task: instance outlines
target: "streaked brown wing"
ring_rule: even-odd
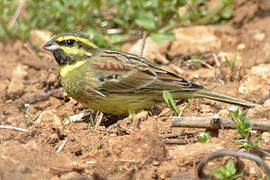
[[[89,64],[94,70],[96,77],[98,77],[99,83],[100,83],[99,88],[104,91],[111,92],[124,92],[143,91],[147,90],[149,92],[153,91],[172,90],[172,91],[179,90],[197,90],[199,86],[193,86],[195,85],[174,74],[166,71],[160,68],[156,65],[150,62],[145,59],[135,55],[119,51],[109,50],[104,50],[95,56],[93,56],[89,62]]]

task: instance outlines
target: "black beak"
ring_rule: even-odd
[[[44,49],[50,51],[54,51],[59,49],[59,46],[56,44],[54,39],[51,40],[47,43],[44,45],[43,46]]]

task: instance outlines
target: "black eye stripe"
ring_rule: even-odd
[[[69,40],[58,41],[57,43],[60,45],[62,45],[70,47],[74,46],[76,43],[76,41],[72,39],[67,39]]]
[[[66,45],[69,46],[74,46],[74,45],[76,41],[72,39],[68,39],[67,41],[66,39]]]

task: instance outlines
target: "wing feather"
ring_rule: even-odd
[[[156,65],[148,61],[144,58],[131,54],[119,51],[109,50],[103,50],[97,54],[92,57],[88,64],[91,68],[95,74],[98,79],[99,85],[98,87],[100,91],[113,92],[133,92],[146,91],[150,92],[167,90],[176,91],[196,90],[201,89],[201,87],[186,80],[177,75],[164,70],[160,68]]]

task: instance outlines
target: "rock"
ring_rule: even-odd
[[[27,75],[26,68],[27,70],[27,66],[21,65],[19,65],[13,70],[11,80],[8,86],[7,93],[8,96],[13,99],[17,97],[18,96],[22,95],[24,90],[24,82],[23,84],[24,79]]]
[[[173,159],[179,159],[185,161],[196,161],[199,159],[212,152],[223,149],[224,148],[221,144],[207,143],[197,143],[195,144],[190,144],[183,146],[177,146],[173,148],[169,149],[169,157]],[[201,151],[198,151],[199,150]]]
[[[250,72],[247,75],[244,80],[240,85],[239,89],[238,90],[239,92],[247,95],[257,91],[257,92],[260,91],[260,93],[262,96],[268,93],[268,92],[270,88],[270,64],[263,64],[256,66],[252,67]]]
[[[143,57],[144,57],[149,60],[154,62],[154,60],[156,60],[164,64],[170,62],[166,59],[165,54],[169,45],[169,41],[165,41],[164,43],[160,44],[159,44],[155,42],[150,38],[146,38],[145,45],[143,53]],[[141,52],[142,45],[143,41],[142,40],[138,40],[130,49],[129,52],[140,56]]]
[[[262,41],[264,40],[266,36],[265,33],[259,32],[257,34],[256,32],[253,36],[254,39],[261,42]]]
[[[55,84],[58,82],[58,76],[54,73],[49,73],[47,80],[48,83]]]
[[[237,50],[242,51],[240,50],[244,50],[246,47],[247,46],[243,43],[241,43],[237,45]]]
[[[213,49],[220,49],[222,44],[221,41],[215,34],[216,27],[204,26],[194,26],[196,27],[182,28],[176,29],[174,32],[176,36],[176,40],[172,40],[170,51],[167,53],[172,57],[181,54],[187,54],[190,52],[198,52],[213,51]]]
[[[43,111],[39,116],[36,122],[38,126],[39,126],[45,129],[47,128],[50,129],[61,129],[59,130],[63,129],[63,125],[62,122],[58,116],[56,115],[54,110],[49,110],[51,111]]]
[[[171,180],[197,180],[197,178],[190,173],[184,171],[180,171],[177,176],[174,176],[169,179]]]
[[[268,100],[261,106],[260,106],[253,108],[249,109],[249,111],[247,113],[248,118],[253,119],[262,119],[269,120],[270,118],[270,113],[269,115],[270,109],[270,100]]]
[[[268,11],[269,13],[270,9],[270,1],[268,0],[259,0],[259,7],[261,10]]]
[[[167,63],[168,61],[164,55],[168,54],[172,57],[176,55],[183,54],[187,54],[191,51],[192,52],[199,52],[212,51],[213,49],[217,49],[221,48],[221,40],[214,34],[217,27],[201,26],[197,26],[193,27],[185,28],[180,28],[173,31],[175,33],[176,39],[172,40],[165,41],[161,44],[156,43],[150,38],[146,39],[144,51],[143,56],[151,61],[156,59],[162,63]],[[140,55],[143,40],[139,40],[128,52]],[[168,50],[170,45],[170,50]]]
[[[261,137],[262,141],[264,141],[266,143],[270,143],[270,133],[269,132],[265,132],[261,134],[263,135]]]
[[[230,115],[229,111],[227,110],[229,109],[223,109],[219,111],[218,114],[220,117],[229,117]]]

